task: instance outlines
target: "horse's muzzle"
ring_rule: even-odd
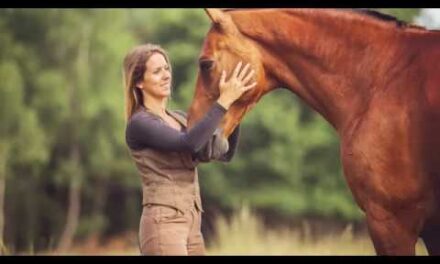
[[[212,160],[220,160],[223,155],[226,154],[229,149],[229,143],[227,139],[223,137],[222,129],[219,128],[214,132],[213,136],[208,142],[196,155],[197,160],[203,162],[208,162]]]
[[[229,149],[229,143],[227,139],[223,137],[222,129],[217,129],[214,134],[212,140],[212,148],[211,159],[219,159],[225,154],[226,154]]]

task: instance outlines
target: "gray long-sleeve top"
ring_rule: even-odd
[[[226,112],[226,110],[220,104],[215,103],[203,118],[188,131],[184,128],[180,131],[171,127],[159,117],[150,113],[144,108],[140,111],[136,112],[129,121],[126,128],[126,142],[129,147],[134,150],[140,150],[146,148],[152,148],[160,150],[177,152],[182,151],[190,151],[195,157],[199,151],[201,151],[211,138],[215,130]],[[229,151],[220,159],[223,161],[229,161],[235,153],[237,146],[239,134],[239,127],[237,127],[228,139],[229,143]]]

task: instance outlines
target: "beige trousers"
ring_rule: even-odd
[[[144,206],[140,222],[139,235],[139,241],[140,251],[142,255],[205,255],[205,247],[203,237],[201,231],[201,212],[194,207],[184,212],[182,212],[172,207],[161,205],[149,204]]]

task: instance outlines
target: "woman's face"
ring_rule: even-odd
[[[171,75],[170,68],[166,60],[162,54],[158,53],[154,53],[146,62],[146,69],[143,80],[137,84],[137,87],[141,88],[147,96],[151,96],[158,99],[162,99],[170,96],[171,92]]]

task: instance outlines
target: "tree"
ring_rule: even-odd
[[[82,224],[88,225],[87,217],[81,218],[81,205],[94,204],[97,199],[101,205],[94,209],[94,218],[105,219],[103,210],[106,194],[92,196],[85,204],[81,200],[85,189],[106,190],[102,188],[88,185],[100,178],[131,184],[136,178],[127,181],[125,175],[133,171],[123,139],[123,99],[121,73],[121,64],[123,56],[134,42],[131,36],[125,29],[126,21],[125,10],[48,10],[10,9],[1,11],[4,24],[11,32],[11,45],[1,50],[7,50],[9,55],[12,48],[21,47],[18,58],[17,71],[22,72],[23,94],[27,105],[33,111],[34,123],[41,124],[49,154],[49,158],[39,173],[41,181],[39,186],[47,191],[28,196],[27,202],[35,198],[37,207],[45,206],[44,211],[53,212],[53,215],[39,215],[37,211],[32,214],[35,224],[24,229],[14,228],[14,221],[10,221],[11,234],[17,241],[13,243],[17,245],[23,244],[22,240],[31,240],[31,243],[37,242],[37,248],[54,246],[54,240],[58,242],[58,248],[62,251],[67,249]],[[25,165],[18,159],[17,165],[11,173],[17,174]],[[60,212],[64,211],[65,199],[67,202],[64,229]],[[17,239],[29,230],[34,230],[31,237]],[[10,115],[11,111],[2,109],[2,113]],[[16,189],[11,190],[10,197],[14,197]],[[102,224],[93,230],[104,230]],[[31,133],[36,133],[40,130],[30,128]],[[11,206],[11,212],[21,209]],[[55,234],[60,234],[60,239],[53,239]],[[68,191],[69,195],[64,195],[64,190]],[[20,110],[22,105],[15,104]],[[116,35],[118,41],[113,41]],[[120,211],[113,214],[119,215]]]
[[[0,86],[0,121],[1,125],[0,130],[0,251],[4,254],[6,249],[4,241],[5,213],[5,199],[8,176],[18,162],[22,164],[22,168],[39,166],[47,160],[47,150],[42,131],[37,121],[36,113],[26,105],[26,92],[24,88],[24,80],[23,72],[20,68],[19,63],[22,55],[27,55],[22,46],[16,43],[12,35],[5,27],[4,21],[0,19],[0,31],[2,32],[0,54],[0,78],[2,81],[2,86]]]

